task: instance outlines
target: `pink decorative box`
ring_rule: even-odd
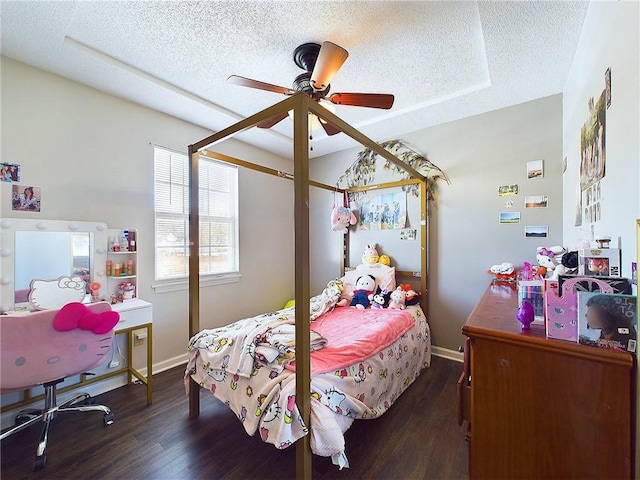
[[[612,287],[607,283],[594,277],[576,277],[564,282],[559,295],[552,290],[546,290],[545,295],[546,329],[547,338],[551,338],[571,341],[577,343],[578,339],[577,304],[576,284],[581,283],[592,283],[598,286],[598,288],[589,288],[590,291],[597,290],[603,293],[613,293]]]

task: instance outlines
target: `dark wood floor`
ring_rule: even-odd
[[[103,428],[101,413],[71,413],[54,419],[50,433],[47,467],[34,473],[32,466],[41,426],[34,426],[4,440],[1,446],[1,479],[181,479],[284,479],[295,478],[295,447],[280,451],[254,437],[249,437],[233,413],[206,392],[202,393],[200,418],[188,420],[188,404],[182,384],[182,368],[175,368],[154,376],[154,404],[145,406],[145,386],[128,385],[96,397],[96,401],[110,406],[116,415],[115,424]],[[383,416],[374,420],[357,420],[346,434],[347,454],[352,468],[340,471],[326,458],[313,456],[313,479],[467,479],[467,445],[464,439],[464,431],[456,422],[456,382],[461,370],[460,363],[434,357],[432,364]]]

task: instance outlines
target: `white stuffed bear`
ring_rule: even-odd
[[[331,216],[331,225],[333,231],[339,231],[346,235],[349,225],[355,225],[357,221],[355,214],[350,210],[352,209],[342,206],[337,206],[333,208]]]

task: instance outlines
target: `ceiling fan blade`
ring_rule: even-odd
[[[259,81],[243,77],[241,76],[233,75],[228,77],[228,82],[233,84],[257,89],[279,93],[286,95],[293,95],[294,91],[288,88]]]
[[[289,116],[287,112],[284,113],[277,116],[267,120],[261,123],[256,125],[259,128],[270,128]]]
[[[330,95],[327,99],[335,104],[375,108],[385,109],[389,109],[393,106],[394,100],[394,95],[390,94],[358,93],[335,93]]]
[[[313,70],[311,78],[311,85],[317,90],[325,90],[329,85],[331,81],[348,57],[348,52],[343,48],[326,40],[322,45]]]
[[[337,134],[341,132],[341,130],[334,126],[324,122],[325,121],[320,119],[320,123],[323,128],[327,134],[327,135],[331,136]]]

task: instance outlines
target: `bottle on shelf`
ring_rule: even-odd
[[[120,263],[116,263],[114,267],[114,276],[118,277],[119,276],[121,275],[121,265]]]
[[[111,260],[107,260],[106,263],[106,275],[107,277],[112,276],[113,272],[113,265]]]
[[[126,274],[129,276],[133,276],[134,274],[134,270],[133,261],[134,260],[130,259],[126,261],[126,268],[125,266]]]

